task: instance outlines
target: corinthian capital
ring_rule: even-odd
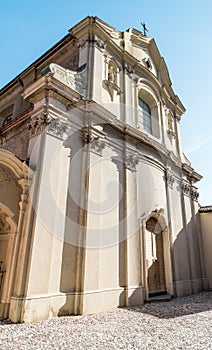
[[[59,119],[52,120],[50,124],[48,126],[46,131],[48,134],[58,138],[64,140],[65,136],[70,128],[67,123],[62,121],[58,118]]]
[[[137,155],[138,154],[127,153],[124,158],[124,161],[125,167],[133,172],[136,172],[136,167],[139,161],[139,159]]]
[[[106,145],[105,138],[106,140],[106,134],[102,131],[102,127],[98,126],[95,127],[91,126],[85,126],[83,130],[83,138],[84,144],[89,144],[90,146],[90,150],[94,153],[98,154],[98,155],[102,156],[102,152]]]
[[[192,186],[190,190],[192,200],[194,201],[198,201],[199,195],[198,191],[196,187]]]
[[[44,110],[40,115],[33,117],[32,118],[28,126],[29,131],[30,133],[30,137],[36,136],[37,135],[41,133],[47,126],[51,122],[51,118],[48,114],[46,110]]]

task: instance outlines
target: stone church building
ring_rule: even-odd
[[[196,183],[201,179],[201,175],[196,172],[182,151],[180,137],[180,121],[185,109],[179,98],[173,90],[166,64],[159,52],[155,40],[132,28],[121,33],[97,17],[87,17],[69,30],[68,34],[2,89],[0,97],[0,318],[9,318],[14,322],[27,322],[46,319],[59,315],[74,315],[100,312],[122,306],[141,304],[157,296],[179,296],[207,289],[209,277],[206,266]]]

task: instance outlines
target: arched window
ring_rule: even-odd
[[[152,134],[152,125],[151,114],[151,110],[148,104],[145,102],[140,98],[139,99],[139,124],[142,125],[144,130],[151,134]]]

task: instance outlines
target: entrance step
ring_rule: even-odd
[[[149,297],[148,301],[147,299],[146,301],[147,303],[156,302],[167,302],[171,300],[173,296],[170,294],[163,294],[165,295],[161,295]]]

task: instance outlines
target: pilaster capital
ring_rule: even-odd
[[[58,119],[52,119],[47,128],[46,129],[46,133],[50,135],[58,138],[62,140],[64,140],[67,134],[68,130],[70,130],[70,128],[67,122],[65,122],[61,121],[58,117]]]
[[[190,191],[191,197],[193,201],[198,201],[199,195],[197,188],[193,186],[191,186]]]
[[[97,38],[95,42],[96,43],[96,47],[97,47],[102,51],[104,51],[106,48],[106,43],[102,40],[98,38]]]
[[[84,47],[88,41],[88,38],[84,38],[82,39],[77,43],[77,47],[80,48]]]
[[[132,75],[135,71],[134,67],[128,63],[126,61],[124,64],[124,71],[131,76],[132,76]]]
[[[183,194],[188,196],[190,193],[190,184],[184,180],[182,182],[182,188]]]
[[[166,169],[166,175],[165,173],[168,187],[171,187],[169,188],[173,189],[173,185],[175,180],[174,179],[173,173],[170,169]]]
[[[124,162],[125,168],[130,170],[130,171],[134,172],[138,171],[136,169],[137,164],[139,163],[139,159],[137,155],[138,154],[130,153],[126,153],[124,156]]]
[[[49,116],[47,111],[45,107],[44,109],[40,114],[33,117],[32,118],[28,126],[28,129],[30,134],[29,136],[30,138],[39,134],[42,133],[42,132],[51,121],[51,117]]]
[[[84,144],[89,144],[90,146],[90,151],[101,156],[102,156],[102,152],[106,145],[106,134],[102,131],[102,127],[98,126],[97,127],[91,126],[85,126],[83,129],[83,140]]]

